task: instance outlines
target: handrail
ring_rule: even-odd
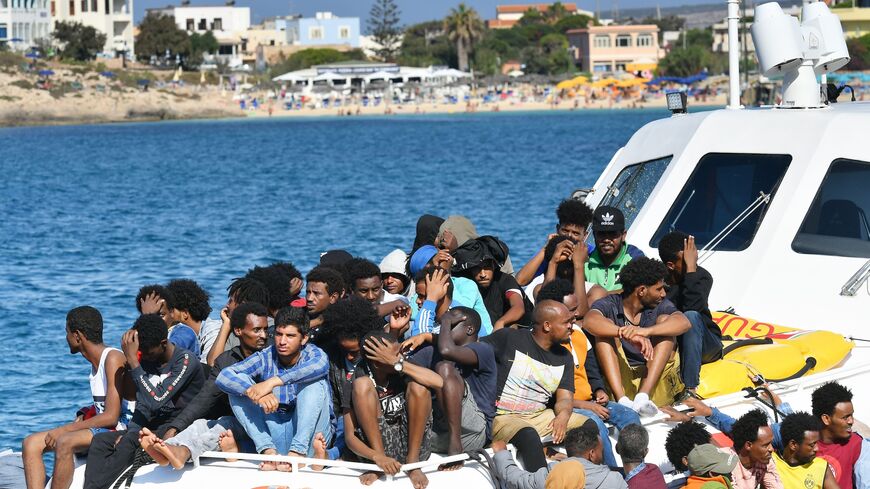
[[[709,242],[700,250],[700,255],[698,260],[698,264],[702,264],[708,258],[711,256],[717,246],[732,232],[756,210],[765,204],[770,203],[771,193],[758,192],[760,195],[755,200],[727,225]]]
[[[846,297],[851,297],[855,296],[860,288],[870,277],[870,259],[868,259],[860,269],[842,286],[840,295]]]

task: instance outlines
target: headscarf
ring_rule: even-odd
[[[477,266],[489,259],[493,260],[500,269],[503,266],[509,252],[507,245],[498,238],[493,236],[482,236],[468,241],[454,251],[453,255],[455,262],[453,269],[456,272],[464,271]]]
[[[412,255],[420,248],[425,245],[430,245],[434,243],[439,232],[439,228],[444,221],[444,219],[433,215],[425,214],[418,219],[416,227],[416,237],[411,252]]]
[[[399,249],[395,249],[383,258],[379,265],[380,272],[383,274],[389,273],[400,274],[407,277],[407,272],[406,265],[408,258],[407,254],[403,251]]]
[[[461,246],[470,240],[479,237],[474,224],[468,218],[458,215],[451,215],[440,226],[436,238],[442,238],[445,231],[449,231],[456,238],[457,246]]]
[[[566,460],[556,464],[546,477],[545,484],[545,489],[579,489],[585,486],[586,479],[585,470],[582,463],[576,460]]]
[[[438,249],[431,245],[424,245],[417,250],[411,257],[409,267],[412,278],[416,277],[417,273],[425,267],[434,256],[438,253]]]

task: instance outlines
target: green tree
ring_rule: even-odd
[[[586,28],[590,25],[598,25],[594,18],[584,15],[570,15],[558,21],[554,26],[558,32],[563,33],[563,34],[569,30],[574,29],[582,29]]]
[[[59,53],[62,59],[72,59],[80,61],[85,61],[95,59],[97,54],[101,52],[106,42],[106,35],[97,31],[95,28],[76,22],[68,22],[60,21],[56,23],[52,37],[57,41],[61,48]]]
[[[847,47],[850,53],[851,59],[844,69],[857,71],[870,70],[870,34],[865,34],[863,37],[847,39]]]
[[[660,45],[663,40],[663,35],[665,31],[682,31],[685,25],[685,18],[674,15],[668,15],[659,19],[652,17],[647,17],[638,22],[641,24],[653,24],[659,26],[659,31],[658,35]]]
[[[400,64],[410,66],[451,65],[456,65],[456,57],[455,46],[449,40],[444,30],[443,22],[435,20],[409,26],[405,30],[398,60]]]
[[[549,24],[554,25],[563,19],[570,15],[565,7],[562,3],[557,1],[549,6],[544,14],[544,17]]]
[[[483,30],[483,23],[474,8],[470,8],[461,2],[458,7],[451,9],[451,12],[444,21],[444,28],[450,41],[455,43],[458,61],[458,66],[460,70],[467,71],[468,67],[469,53],[474,52],[474,43],[481,38]]]
[[[214,54],[218,52],[219,48],[219,44],[211,31],[207,31],[203,34],[193,33],[189,36],[190,46],[190,52],[186,60],[186,65],[195,66],[202,63],[205,54]]]
[[[377,56],[385,61],[394,61],[399,52],[401,33],[399,26],[400,18],[400,11],[394,0],[375,0],[371,8],[368,22],[368,26],[374,41],[381,47],[376,51]]]
[[[709,50],[697,45],[690,45],[685,48],[679,47],[672,49],[664,58],[659,61],[658,68],[659,74],[667,76],[674,76],[683,77],[692,75],[697,73],[708,67],[709,58],[708,55]]]
[[[179,55],[185,59],[191,52],[191,41],[186,31],[179,29],[171,16],[152,14],[147,15],[139,25],[139,32],[135,41],[135,52],[138,59],[146,61],[152,56],[162,57],[168,53],[172,56]]]

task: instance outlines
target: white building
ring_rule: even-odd
[[[7,43],[13,50],[25,50],[33,46],[37,39],[50,37],[51,31],[51,18],[49,12],[49,0],[0,0],[0,42]]]
[[[182,6],[153,9],[146,9],[146,14],[160,14],[173,17],[177,26],[191,34],[195,33],[202,34],[210,30],[220,45],[218,54],[232,65],[240,62],[242,53],[248,51],[248,31],[251,26],[251,12],[249,7],[237,7],[233,5],[213,6],[192,6],[183,4]]]
[[[117,56],[126,53],[131,57],[134,49],[133,14],[133,0],[50,0],[52,25],[52,31],[56,22],[76,22],[93,27],[98,31],[106,35],[106,43],[103,49],[103,55]]]

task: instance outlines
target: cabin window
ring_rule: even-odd
[[[870,223],[867,216],[870,211],[870,171],[870,162],[865,162],[847,159],[836,159],[832,164],[792,244],[792,249],[799,253],[853,257],[870,258]]]
[[[672,155],[629,166],[623,169],[609,187],[607,192],[599,205],[604,206],[612,206],[620,209],[625,217],[625,225],[628,229],[661,177],[671,160]]]
[[[694,236],[699,249],[709,244],[716,238],[718,242],[712,248],[719,251],[738,251],[746,249],[752,242],[780,183],[792,159],[789,155],[712,153],[703,156],[659,228],[650,241],[650,246],[657,248],[660,239],[669,232],[677,230]],[[762,192],[771,196],[767,204],[756,202]],[[733,223],[733,229],[726,231]]]

